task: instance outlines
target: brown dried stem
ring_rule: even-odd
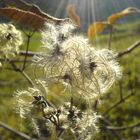
[[[113,105],[103,113],[103,116],[105,116],[112,110],[124,102],[132,96],[134,95],[133,91],[132,93],[121,99]]]
[[[122,140],[122,138],[118,133],[116,130],[107,129],[110,130],[113,135],[116,136],[116,137],[118,140]],[[110,121],[104,118],[100,118],[100,120],[102,120],[105,124],[105,126],[107,125],[111,125]],[[105,128],[106,128],[107,127],[105,127]]]
[[[27,135],[12,128],[6,124],[2,122],[0,122],[0,127],[1,127],[7,130],[7,131],[11,131],[9,132],[13,133],[18,136],[26,140],[36,140]]]
[[[26,66],[27,56],[28,58],[27,54],[29,50],[30,40],[31,42],[31,37],[34,35],[35,31],[34,31],[30,34],[25,35],[27,36],[27,41],[26,52],[24,61],[22,69],[22,72],[25,68]]]
[[[119,52],[116,56],[116,58],[120,58],[132,52],[132,51],[140,46],[140,40],[138,40],[138,41],[124,51]]]
[[[19,69],[13,61],[12,63],[9,59],[9,62],[13,68],[13,70],[22,74],[33,87],[34,85],[34,84],[32,80],[30,78],[25,72],[25,71],[20,69],[20,67]]]
[[[136,127],[140,126],[140,121],[139,121],[136,123],[131,125],[118,127],[110,126],[105,127],[110,130],[119,131],[125,131],[127,129],[132,129]]]
[[[111,49],[111,45],[113,36],[113,28],[114,30],[113,26],[110,26],[110,33],[109,38],[108,49]]]

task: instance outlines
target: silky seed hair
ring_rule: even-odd
[[[70,91],[74,90],[75,91],[76,90],[78,94],[82,95],[83,98],[88,99],[98,98],[101,94],[105,93],[112,85],[116,80],[120,79],[121,75],[121,70],[119,66],[117,61],[115,60],[113,52],[109,50],[105,49],[101,50],[97,50],[92,47],[87,38],[81,35],[75,35],[71,32],[63,41],[59,41],[58,36],[59,33],[61,33],[61,29],[58,30],[57,34],[55,30],[54,31],[55,27],[53,27],[53,32],[56,38],[51,40],[55,43],[50,44],[53,46],[47,51],[43,53],[47,53],[41,57],[40,58],[40,62],[38,61],[43,67],[47,83],[56,82],[61,83],[65,85],[70,85],[66,87],[68,87],[72,89]],[[65,29],[67,34],[68,28],[64,29],[63,29],[64,30]],[[46,34],[48,31],[48,29],[46,29]],[[43,36],[44,39],[47,36]],[[71,27],[67,25],[66,27]],[[62,27],[63,28],[64,24]]]
[[[17,106],[17,111],[22,118],[28,118],[32,120],[40,137],[45,136],[48,134],[50,135],[54,130],[65,130],[70,129],[78,140],[90,140],[94,133],[95,135],[98,131],[97,123],[100,116],[90,108],[83,110],[67,100],[78,97],[87,101],[86,105],[93,102],[106,92],[113,84],[113,83],[121,78],[121,70],[113,52],[107,49],[97,50],[91,45],[86,37],[78,34],[73,33],[75,28],[73,24],[67,23],[61,25],[57,25],[46,23],[46,27],[41,31],[42,36],[43,52],[40,52],[40,55],[34,57],[34,62],[35,60],[37,66],[45,72],[42,78],[38,77],[37,82],[33,87],[23,91],[17,91],[15,95]],[[68,98],[62,99],[59,92],[55,90],[51,89],[50,85],[60,85],[63,89],[59,91],[63,93],[63,97],[69,95]],[[49,95],[54,98],[57,98],[60,104],[52,104]]]
[[[0,50],[4,55],[5,57],[10,59],[12,57],[16,55],[14,54],[19,52],[19,48],[20,46],[23,42],[23,40],[21,32],[15,28],[15,26],[11,24],[6,24],[2,23],[1,25],[0,23]]]

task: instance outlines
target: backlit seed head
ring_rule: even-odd
[[[72,31],[75,29],[75,26],[72,24],[65,22],[67,23],[64,23],[60,25],[55,25],[48,23],[46,23],[45,28],[45,29],[41,31],[42,37],[42,41],[43,47],[45,47],[49,49],[53,49],[53,48],[55,44],[59,44],[66,40],[69,36],[71,36]]]
[[[2,51],[5,57],[6,56],[7,58],[11,58],[9,57],[14,56],[14,54],[19,52],[19,48],[20,46],[23,42],[22,36],[20,31],[19,31],[11,24],[0,24],[0,51]]]
[[[47,106],[45,102],[43,96],[44,98],[47,94],[47,87],[44,86],[43,81],[39,81],[40,84],[36,85],[34,88],[30,88],[30,87],[26,90],[22,91],[18,91],[14,93],[16,108],[16,112],[19,113],[20,117],[25,118],[29,118],[31,117],[32,115],[32,118],[34,113],[32,111],[34,110],[35,106],[45,107]]]
[[[112,51],[105,49],[101,50],[97,50],[92,47],[87,38],[86,38],[81,35],[65,35],[68,36],[60,41],[60,39],[58,35],[62,35],[63,28],[63,26],[67,34],[70,28],[71,31],[73,25],[66,25],[66,24],[61,27],[59,25],[58,29],[52,25],[53,26],[48,26],[48,30],[45,31],[47,32],[52,31],[55,39],[52,39],[54,43],[52,44],[51,42],[51,48],[50,50],[43,53],[44,55],[40,57],[40,60],[38,60],[38,64],[41,64],[43,67],[47,83],[53,83],[57,82],[62,84],[68,88],[70,88],[70,91],[74,90],[84,98],[86,99],[90,99],[97,98],[108,90],[116,80],[120,79],[121,75],[121,70],[119,66],[117,61],[115,59],[114,54]],[[51,37],[50,32],[48,35]],[[65,36],[60,36],[62,37],[66,36],[63,34]]]

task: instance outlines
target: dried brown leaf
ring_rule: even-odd
[[[56,24],[60,24],[66,22],[71,22],[69,18],[62,19],[56,18],[42,11],[37,5],[31,4],[28,3],[23,0],[3,0],[4,3],[8,6],[15,7],[25,11],[29,11],[37,15],[50,21],[51,22],[55,23]]]
[[[132,7],[128,7],[130,8],[127,8],[122,11],[118,13],[112,14],[114,15],[109,16],[108,21],[109,23],[113,25],[114,23],[115,25],[116,21],[125,16],[131,14],[140,12],[140,10],[138,8]]]
[[[1,14],[11,19],[12,20],[17,22],[23,25],[26,25],[33,28],[37,29],[43,27],[43,26],[46,21],[46,19],[39,16],[31,12],[26,11],[15,8],[1,8],[0,10],[0,14]]]
[[[80,18],[76,12],[74,5],[68,5],[67,9],[67,13],[70,19],[79,27],[81,26],[81,23]]]
[[[103,29],[109,25],[109,23],[105,21],[103,22],[96,22],[89,26],[88,31],[88,38],[91,40],[99,33],[102,31],[103,31]]]

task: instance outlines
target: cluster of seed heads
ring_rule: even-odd
[[[34,88],[29,88],[25,91],[17,91],[16,96],[18,106],[17,110],[20,114],[21,117],[27,117],[32,119],[40,137],[46,137],[55,131],[59,137],[68,129],[73,133],[78,140],[90,140],[93,134],[97,132],[98,129],[96,125],[99,117],[91,108],[83,110],[79,107],[73,104],[73,100],[69,101],[62,100],[61,104],[57,105],[52,104],[48,97],[52,94],[54,95],[49,86],[52,85],[57,85],[61,86],[65,90],[59,91],[64,94],[68,94],[71,99],[78,97],[87,101],[93,102],[97,99],[111,87],[113,83],[121,77],[121,71],[117,61],[115,59],[113,52],[107,49],[97,50],[90,44],[87,38],[81,35],[75,33],[75,25],[68,23],[61,25],[55,25],[47,23],[45,29],[41,31],[42,35],[42,42],[44,51],[40,53],[40,55],[34,57],[34,61],[36,62],[36,70],[38,67],[44,70],[43,79],[39,78],[36,80],[40,83],[34,86]],[[60,99],[59,95],[55,95]],[[37,86],[40,84],[42,86]],[[41,111],[41,117],[37,117],[40,116]]]
[[[83,98],[87,99],[91,99],[96,98],[103,93],[104,93],[111,87],[113,83],[121,77],[121,71],[117,61],[115,60],[113,52],[107,49],[97,50],[92,46],[84,36],[80,35],[74,35],[73,30],[75,29],[73,25],[67,23],[63,26],[57,26],[55,27],[54,25],[46,24],[46,30],[45,28],[42,32],[43,42],[43,47],[46,48],[46,52],[43,52],[41,56],[36,57],[37,65],[41,66],[43,67],[45,76],[48,83],[59,83],[63,84],[66,88],[70,88],[70,91],[76,91],[76,93],[82,95]],[[62,31],[63,28],[63,33]]]

